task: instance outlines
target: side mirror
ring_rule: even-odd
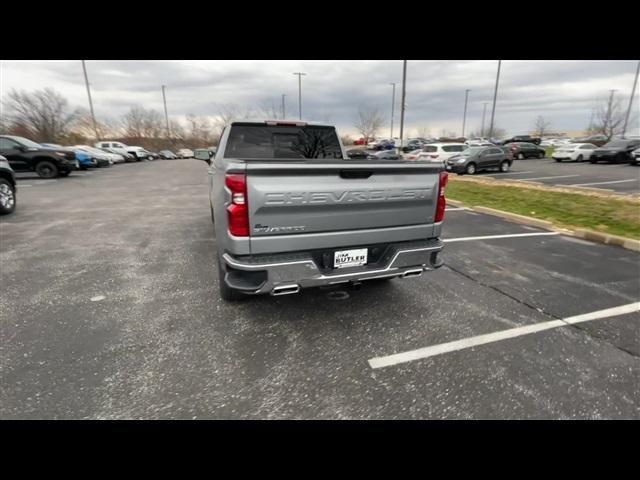
[[[209,151],[205,150],[196,150],[194,153],[194,158],[199,160],[203,160],[209,164],[211,163],[211,156]]]
[[[23,152],[26,152],[27,150],[27,148],[25,146],[21,145],[17,145],[16,148],[16,150]]]

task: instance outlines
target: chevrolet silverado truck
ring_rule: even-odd
[[[258,122],[233,122],[224,129],[216,155],[212,159],[204,150],[195,157],[209,163],[210,202],[217,252],[220,296],[225,300],[237,300],[256,294],[284,295],[297,293],[304,288],[345,284],[359,285],[363,281],[418,276],[443,265],[439,255],[443,247],[440,237],[445,207],[445,190],[447,175],[443,165],[419,161],[356,159],[348,158],[334,126],[282,120]]]

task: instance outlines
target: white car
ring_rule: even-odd
[[[192,150],[188,149],[179,149],[176,153],[176,154],[178,157],[179,158],[192,158],[194,157],[194,153]]]
[[[124,144],[120,142],[110,141],[103,141],[97,142],[94,146],[97,148],[108,148],[120,154],[131,154],[135,156],[138,161],[139,161],[145,158],[152,160],[153,156],[142,147],[136,146],[129,146]]]
[[[553,150],[552,157],[556,162],[561,162],[564,160],[578,161],[577,162],[589,160],[593,151],[597,148],[595,145],[587,143],[572,143],[568,144],[560,145]]]
[[[433,163],[444,163],[451,157],[462,152],[468,148],[468,146],[462,143],[434,143],[425,145],[415,159],[421,161],[427,161]]]
[[[631,153],[631,165],[639,165],[640,163],[640,148],[638,148]]]

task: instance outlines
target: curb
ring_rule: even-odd
[[[619,246],[632,251],[640,252],[640,240],[633,239],[585,229],[578,228],[574,230],[570,230],[554,226],[552,222],[490,208],[479,206],[467,207],[473,211],[499,217],[512,222],[524,225],[536,227],[552,231],[557,231],[569,236],[580,238],[597,243]],[[457,207],[465,207],[463,203],[459,201],[447,199],[447,203]]]

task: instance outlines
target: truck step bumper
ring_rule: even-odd
[[[388,260],[382,265],[327,270],[319,267],[310,253],[303,253],[263,256],[235,257],[227,253],[222,256],[226,271],[225,280],[228,286],[248,294],[264,294],[281,295],[297,293],[303,288],[352,283],[357,283],[368,280],[391,277],[405,277],[418,276],[423,272],[440,268],[443,262],[439,255],[444,245],[438,238],[424,241],[406,242],[394,245],[388,255]]]

